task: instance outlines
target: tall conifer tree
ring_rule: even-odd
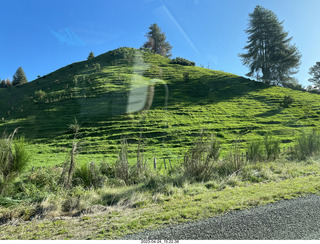
[[[172,46],[166,40],[166,38],[165,33],[161,32],[161,30],[158,26],[157,24],[153,24],[149,27],[150,31],[146,34],[147,39],[149,40],[143,44],[142,48],[148,49],[152,52],[158,54],[159,54],[165,57],[169,57],[171,56],[171,52]]]
[[[320,62],[316,62],[316,64],[309,69],[309,74],[313,76],[313,77],[308,80],[313,83],[313,88],[319,90],[320,90]]]
[[[290,75],[297,73],[300,62],[301,55],[295,45],[290,45],[291,37],[288,38],[288,32],[285,32],[282,26],[283,22],[280,22],[275,14],[271,11],[257,5],[252,14],[249,14],[249,26],[246,32],[248,35],[248,44],[244,48],[248,53],[238,55],[242,58],[243,64],[249,66],[250,71],[246,76],[254,77],[267,83],[273,82],[277,84],[287,81],[291,79]]]
[[[5,88],[6,86],[5,80],[1,80],[0,78],[1,82],[0,83],[0,88]]]
[[[28,82],[24,71],[22,68],[23,67],[19,67],[13,77],[12,84],[14,86],[21,84],[24,84]]]
[[[88,60],[94,58],[94,53],[91,51],[88,56],[87,59]]]

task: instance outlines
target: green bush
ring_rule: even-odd
[[[98,165],[93,162],[89,163],[91,164],[83,164],[79,166],[77,166],[75,170],[73,183],[77,185],[81,185],[85,187],[93,187],[95,188],[102,187],[106,178],[106,177],[102,175],[99,165]]]
[[[123,140],[121,143],[121,149],[119,153],[118,158],[116,162],[115,169],[115,177],[124,180],[125,184],[129,184],[129,172],[128,153],[128,145],[126,140]]]
[[[44,101],[45,97],[46,99],[47,94],[44,90],[43,92],[41,89],[37,91],[36,90],[34,94],[35,102],[40,102]]]
[[[209,180],[212,176],[214,171],[214,166],[220,156],[221,146],[219,141],[215,138],[211,137],[211,139],[209,142],[204,140],[203,136],[202,134],[200,140],[196,142],[186,155],[184,164],[183,165],[183,171],[186,177],[198,181],[205,181]]]
[[[14,139],[14,136],[17,130],[15,130],[12,134],[8,135],[4,134],[0,142],[0,195],[4,191],[7,186],[11,184],[14,179],[21,173],[27,164],[29,159],[29,155],[25,147],[24,138]]]
[[[285,108],[289,108],[290,106],[294,101],[293,97],[289,95],[290,96],[284,96],[284,97],[280,105]]]
[[[9,186],[11,187],[6,188],[6,195],[16,199],[32,202],[40,202],[48,196],[53,193],[57,193],[60,189],[58,182],[61,172],[61,168],[55,167],[41,167],[29,172],[26,172],[17,179],[14,183]]]
[[[245,164],[246,160],[243,156],[243,155],[240,151],[239,144],[236,140],[236,142],[234,142],[232,147],[228,154],[226,156],[224,160],[225,161],[220,162],[217,167],[216,169],[220,176],[227,176],[232,174],[241,170]]]
[[[312,130],[307,133],[304,130],[298,139],[293,151],[292,152],[293,157],[299,160],[304,160],[320,151],[320,135],[316,130]]]
[[[248,145],[247,152],[247,160],[253,162],[258,162],[262,161],[264,156],[264,152],[263,149],[264,145],[262,141],[253,141]]]
[[[180,57],[176,57],[178,58],[172,59],[170,63],[175,64],[177,64],[187,66],[195,66],[195,62],[190,61],[186,59]]]
[[[264,159],[269,160],[274,160],[279,157],[280,153],[280,141],[278,140],[273,139],[272,136],[271,136],[267,134],[264,138],[265,156],[266,158]]]

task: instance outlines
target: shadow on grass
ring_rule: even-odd
[[[263,113],[257,114],[256,113],[255,117],[270,117],[278,114],[284,109],[280,108],[278,109],[269,110]]]

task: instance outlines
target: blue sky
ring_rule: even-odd
[[[97,55],[124,46],[139,48],[146,40],[145,34],[152,23],[157,23],[162,31],[166,33],[167,39],[173,47],[172,51],[173,57],[180,56],[196,62],[197,65],[245,76],[249,69],[242,64],[238,54],[242,53],[248,37],[245,33],[248,22],[248,14],[252,12],[257,4],[273,11],[284,24],[284,29],[289,32],[289,36],[293,36],[292,44],[296,44],[302,55],[302,62],[299,73],[295,76],[303,86],[309,85],[309,79],[308,69],[320,59],[320,33],[319,29],[320,19],[320,0],[0,0],[1,17],[0,26],[0,79],[11,78],[19,66],[23,67],[29,81],[33,80],[39,75],[44,75],[71,63],[85,60],[91,50]]]

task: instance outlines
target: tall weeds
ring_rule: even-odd
[[[259,140],[260,141],[253,141],[250,143],[249,144],[247,150],[247,160],[251,162],[259,162],[263,160],[264,156],[264,149],[263,151],[264,146],[263,142]]]
[[[217,170],[220,176],[227,176],[239,171],[242,169],[246,162],[246,160],[243,154],[240,150],[239,143],[240,142],[236,141],[233,144],[231,149],[222,162],[221,161],[217,167]]]
[[[129,184],[129,172],[128,153],[128,145],[126,140],[123,140],[121,143],[121,147],[115,167],[115,177],[116,177],[123,180],[126,184]]]
[[[272,161],[276,159],[280,156],[280,144],[279,140],[274,139],[268,134],[264,137],[264,141],[259,140],[253,141],[248,145],[247,150],[247,160],[251,162],[259,162],[267,160],[271,160]]]
[[[101,187],[103,186],[103,182],[106,178],[106,177],[102,175],[101,171],[100,166],[93,162],[92,162],[88,164],[83,164],[76,167],[74,175],[74,181],[77,185],[81,185],[85,187],[92,187],[96,188]]]
[[[3,134],[2,139],[0,139],[0,194],[2,194],[6,188],[23,170],[27,164],[29,159],[29,155],[25,147],[24,138],[14,139],[17,129],[13,133],[9,135]]]
[[[183,165],[183,170],[186,177],[191,178],[197,181],[205,181],[211,178],[211,177],[214,172],[214,167],[220,156],[221,149],[221,145],[219,141],[215,137],[211,136],[211,140],[209,141],[204,139],[203,133],[200,138],[189,151],[186,155],[184,164]]]
[[[272,160],[272,161],[279,157],[280,153],[280,141],[278,140],[273,139],[272,136],[267,134],[264,138],[265,155],[265,159],[268,160]]]
[[[298,139],[293,151],[292,152],[292,156],[297,159],[300,160],[304,160],[309,157],[320,151],[320,133],[315,130],[314,130],[307,132],[303,131],[299,138]]]

